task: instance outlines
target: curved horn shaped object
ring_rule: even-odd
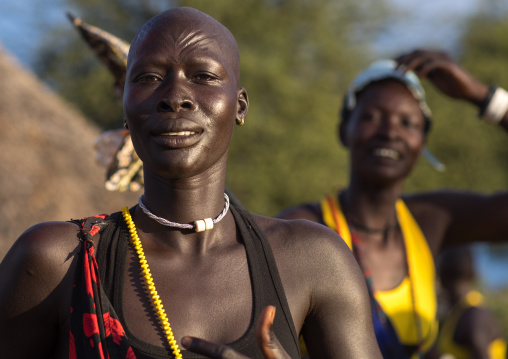
[[[90,47],[106,66],[113,75],[118,85],[124,86],[127,58],[130,44],[119,38],[109,33],[94,26],[88,24],[80,18],[75,16],[68,12],[67,15],[69,19],[75,27],[81,34],[84,39]]]

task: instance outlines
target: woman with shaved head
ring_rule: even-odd
[[[51,222],[35,225],[20,236],[0,266],[0,358],[200,358],[299,358],[298,337],[303,334],[311,358],[381,358],[372,327],[367,291],[361,272],[350,251],[337,234],[325,227],[306,221],[291,222],[254,215],[230,204],[224,192],[228,149],[234,125],[244,125],[249,104],[247,91],[240,86],[239,55],[234,37],[224,26],[206,14],[191,8],[177,8],[159,14],[144,25],[133,41],[129,52],[124,98],[124,117],[136,151],[143,163],[145,189],[136,206],[108,215],[99,215],[69,222]]]

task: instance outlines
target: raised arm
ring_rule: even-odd
[[[441,249],[457,245],[461,245],[476,242],[500,242],[508,240],[508,192],[487,195],[479,193],[462,191],[443,190],[403,197],[409,208],[425,235],[428,241],[434,256],[438,255]]]
[[[423,50],[414,50],[416,51],[401,55],[396,59],[401,69],[408,70],[413,70],[418,76],[427,78],[444,94],[452,98],[466,101],[478,107],[481,118],[492,123],[497,123],[508,132],[508,92],[501,88],[495,89],[481,82],[456,63],[448,53],[439,51]]]
[[[73,261],[73,251],[77,246],[77,227],[71,224],[54,222],[37,225],[22,234],[0,264],[0,334],[0,358],[51,358],[68,357],[68,331],[63,330],[70,308],[70,296],[72,288],[71,265]]]
[[[435,255],[439,252],[442,247],[479,241],[485,241],[494,242],[508,240],[508,192],[486,195],[478,193],[454,191],[442,191],[419,195],[408,198],[410,208],[425,233]],[[508,131],[508,92],[501,88],[496,89],[488,86],[477,79],[454,61],[450,55],[445,52],[426,50],[417,50],[401,55],[396,58],[400,68],[406,70],[413,70],[418,76],[427,78],[439,90],[444,94],[452,98],[466,101],[476,106],[482,119],[490,123],[495,124]]]

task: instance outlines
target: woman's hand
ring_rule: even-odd
[[[405,71],[410,70],[414,71],[420,78],[427,78],[443,93],[453,98],[468,101],[480,107],[487,96],[488,90],[488,86],[482,83],[477,80],[454,61],[448,53],[439,51],[423,50],[416,50],[409,53],[400,55],[395,59],[398,63],[400,69]]]
[[[256,330],[256,335],[258,344],[266,359],[291,359],[285,351],[277,339],[272,330],[273,322],[275,315],[275,306],[267,306],[261,313],[257,321]],[[209,342],[202,339],[187,336],[182,338],[181,343],[184,348],[190,351],[215,359],[248,359],[248,357],[234,350],[226,345]]]

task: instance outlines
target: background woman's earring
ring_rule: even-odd
[[[123,127],[126,129],[128,129],[128,125],[126,121],[127,120],[124,120]]]
[[[237,125],[242,126],[244,125],[245,121],[245,119],[243,118],[238,119],[237,117],[236,121]]]

